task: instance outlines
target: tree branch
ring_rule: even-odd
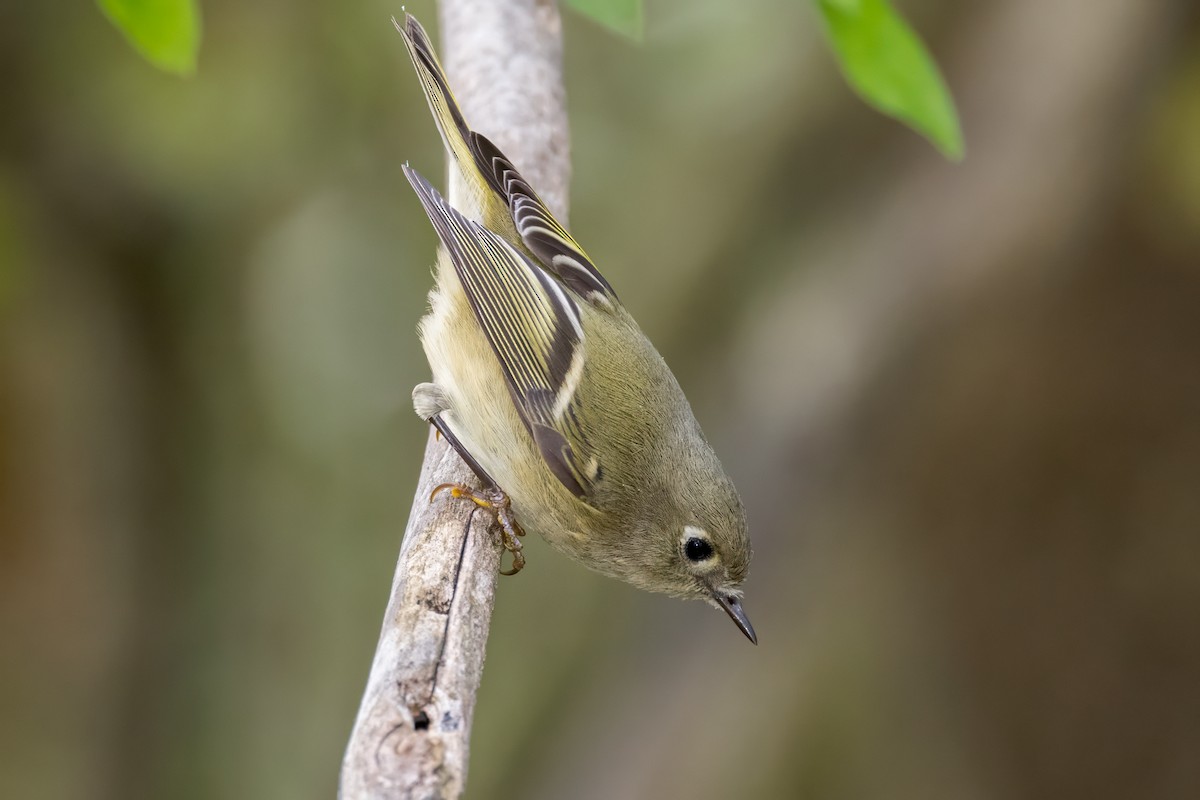
[[[501,551],[498,537],[489,531],[490,518],[470,504],[441,499],[430,504],[431,489],[443,482],[478,483],[456,454],[431,434],[391,589],[391,594],[365,692],[343,761],[339,792],[341,798],[447,798],[460,796],[465,785],[472,714],[482,672]],[[499,144],[560,218],[565,219],[569,178],[568,132],[561,72],[561,22],[553,0],[443,0],[440,4],[444,65],[469,124]],[[459,197],[463,187],[452,181],[450,202]]]

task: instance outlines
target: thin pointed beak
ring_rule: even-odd
[[[727,596],[714,591],[713,598],[726,612],[741,631],[753,644],[757,645],[757,636],[751,623],[736,596]]]

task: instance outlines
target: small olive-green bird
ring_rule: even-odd
[[[526,528],[540,534],[551,546],[594,570],[651,591],[704,600],[725,610],[752,643],[757,637],[739,601],[751,554],[742,502],[734,486],[702,432],[675,377],[588,256],[496,146],[466,124],[425,31],[410,14],[401,31],[452,164],[462,175],[468,194],[449,203],[420,175],[405,164],[405,172],[440,238],[435,285],[419,332],[434,378],[414,388],[414,407],[420,416],[434,425],[483,481],[483,493],[460,485],[441,486],[496,513],[516,572],[524,563],[518,538]]]

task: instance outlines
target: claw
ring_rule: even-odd
[[[434,488],[430,496],[431,503],[441,491],[449,490],[452,497],[456,499],[469,499],[481,507],[493,510],[498,510],[489,497],[476,494],[471,488],[465,485],[456,483],[443,483]],[[503,497],[507,505],[507,496]]]
[[[512,553],[512,567],[508,570],[499,569],[499,574],[507,576],[515,575],[522,570],[525,564],[525,559],[521,551],[519,542],[516,542],[517,547],[508,551]]]
[[[523,537],[525,532],[513,514],[509,497],[500,489],[485,489],[479,494],[469,487],[458,483],[444,483],[435,487],[430,494],[431,503],[439,493],[448,490],[453,499],[468,499],[480,507],[492,511],[501,531],[501,538],[504,549],[511,553],[513,558],[511,570],[500,570],[501,575],[514,575],[524,567],[525,562],[519,537]]]

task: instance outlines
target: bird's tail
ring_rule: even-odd
[[[403,37],[439,131],[446,148],[471,193],[475,195],[472,199],[451,197],[452,203],[470,216],[470,204],[493,202],[488,180],[480,171],[471,143],[474,137],[450,88],[448,80],[424,28],[412,15],[406,13],[403,26],[394,20],[397,29]]]
[[[466,217],[481,223],[524,254],[536,259],[540,265],[582,296],[609,307],[616,301],[615,293],[581,248],[498,147],[481,134],[470,129],[454,97],[445,74],[424,29],[414,17],[406,13],[403,26],[396,22],[396,28],[402,35],[452,164],[448,195],[449,205]],[[456,171],[467,196],[462,196]]]

